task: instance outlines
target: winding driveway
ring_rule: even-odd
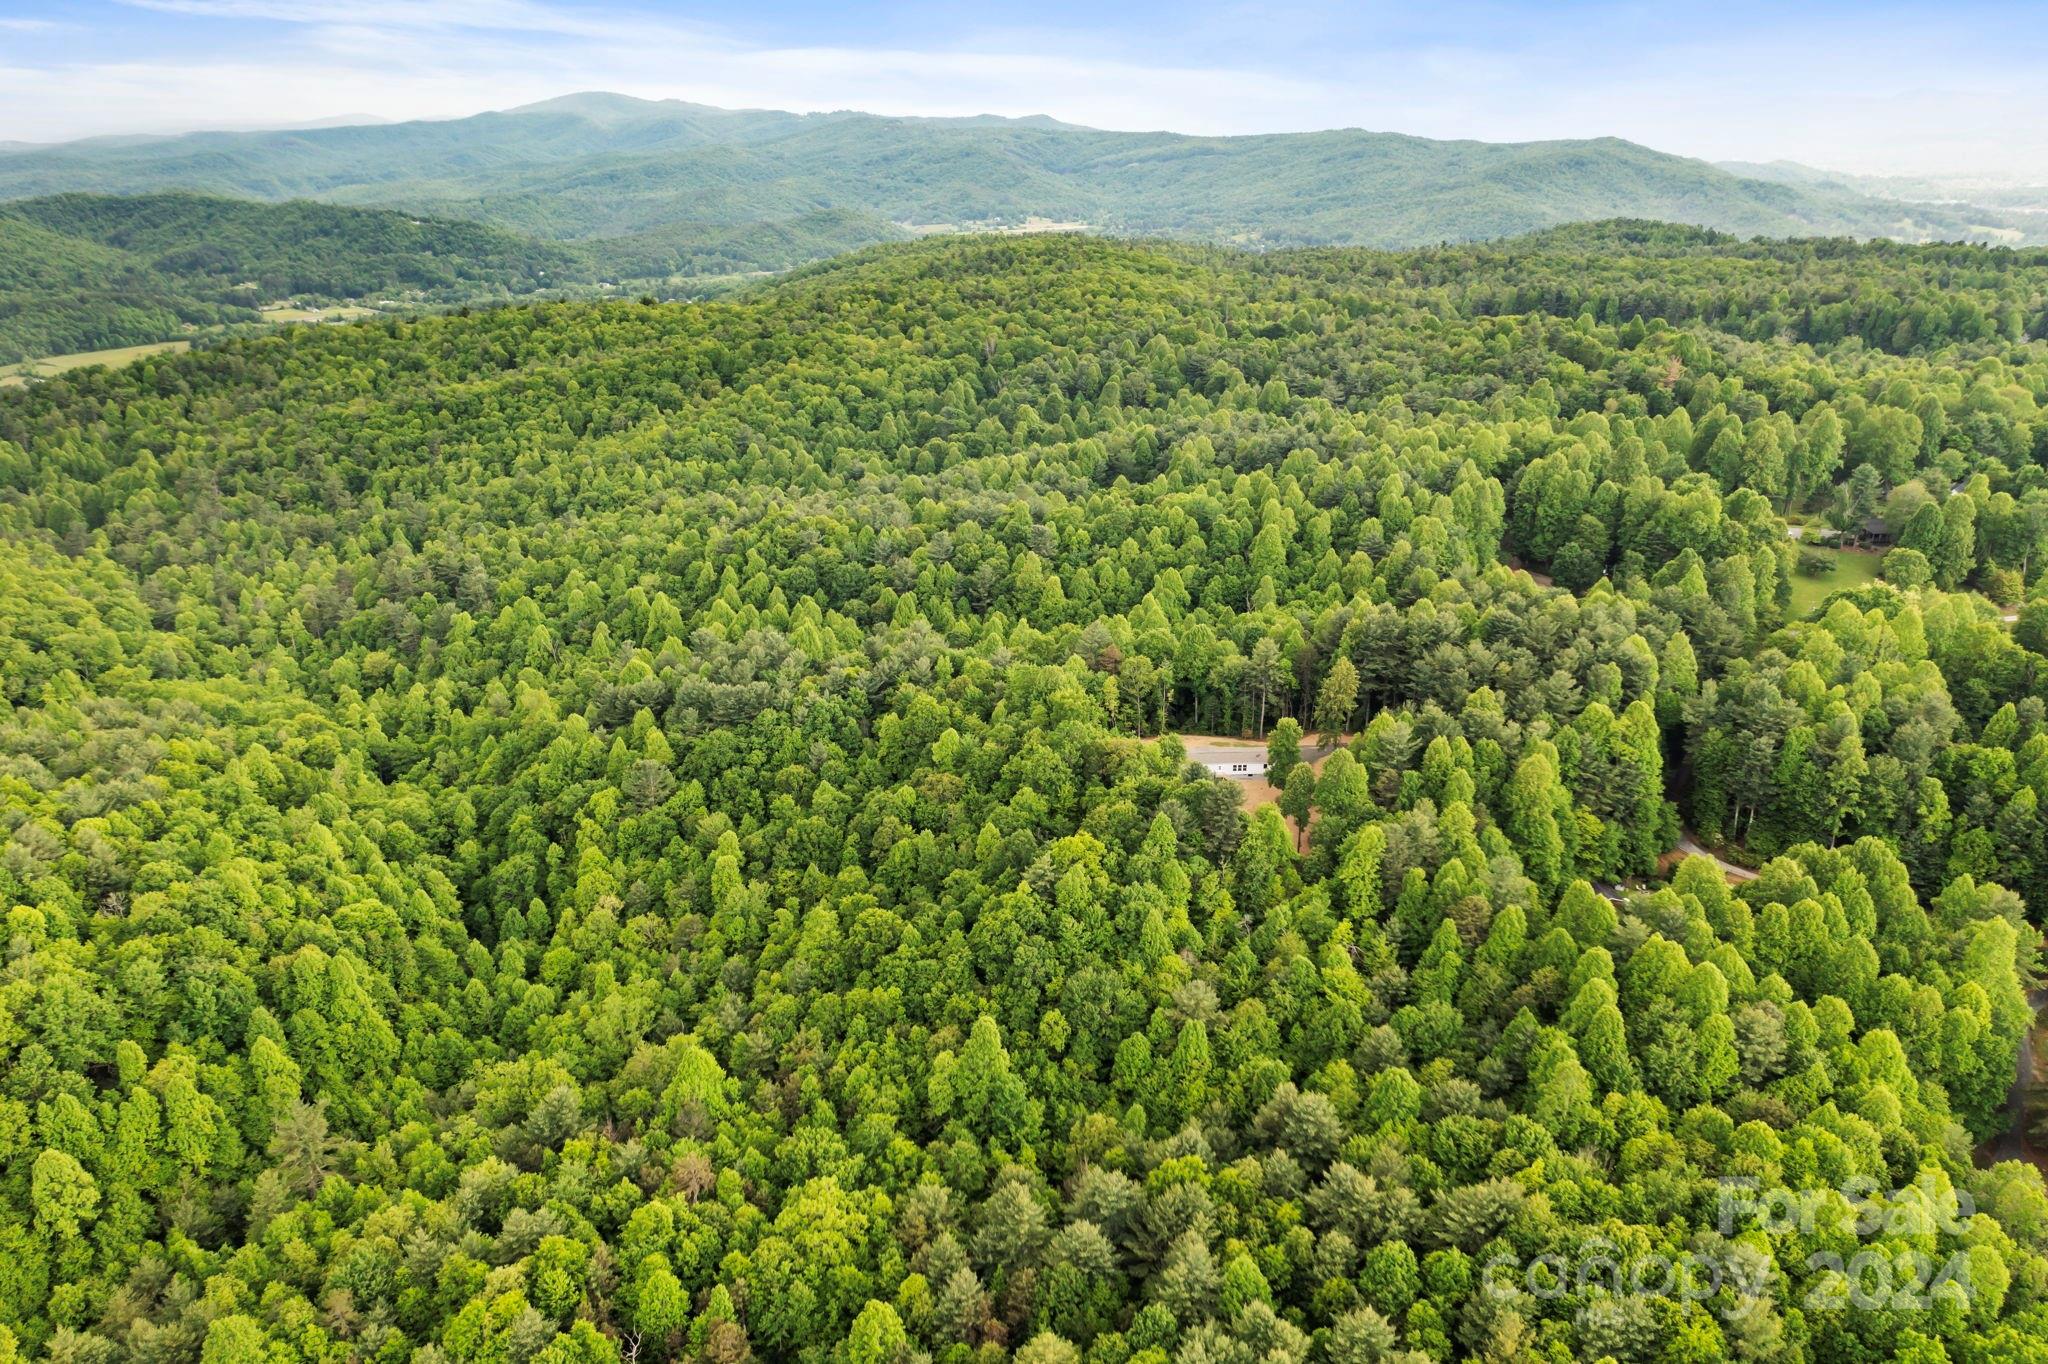
[[[1988,1145],[1988,1159],[1994,1162],[2037,1159],[2038,1154],[2030,1149],[2026,1134],[2027,1098],[2033,1086],[2035,1071],[2034,1050],[2035,1028],[2030,1026],[2020,1040],[2015,1078],[2008,1095],[2008,1127]],[[2038,1018],[2041,1010],[2048,1005],[2048,988],[2038,988],[2029,992],[2028,999]]]
[[[1752,869],[1739,866],[1720,857],[1701,844],[1691,832],[1683,831],[1676,849],[1689,855],[1704,856],[1710,858],[1731,882],[1739,883],[1755,879],[1759,873]]]

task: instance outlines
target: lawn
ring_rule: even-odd
[[[1881,553],[1866,550],[1814,548],[1802,551],[1827,555],[1837,560],[1834,573],[1817,577],[1794,571],[1791,581],[1789,611],[1794,618],[1804,618],[1816,611],[1826,598],[1839,591],[1861,587],[1878,579]]]

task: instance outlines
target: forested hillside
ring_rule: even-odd
[[[239,289],[259,298],[298,296],[326,299],[359,297],[381,289],[433,291],[494,286],[520,293],[577,263],[570,253],[470,222],[413,219],[397,212],[340,208],[304,201],[270,204],[181,193],[130,196],[72,194],[0,205],[0,213],[76,240],[131,253],[159,273],[190,288],[225,292]]]
[[[1031,217],[1086,224],[1100,231],[1277,246],[1308,244],[1411,245],[1490,238],[1616,214],[1689,223],[1756,236],[1833,234],[1921,239],[2039,239],[2039,220],[1955,203],[1904,203],[1829,183],[1797,184],[1746,177],[1613,138],[1523,143],[1446,141],[1353,129],[1228,138],[1096,130],[1043,118],[895,118],[856,113],[802,115],[587,93],[473,118],[369,126],[86,142],[0,152],[0,199],[82,190],[123,194],[177,188],[260,199],[314,198],[474,220],[547,239],[603,238],[689,226],[697,232],[842,214],[906,226],[1020,223]],[[850,232],[832,251],[878,239]],[[748,268],[780,268],[771,250]]]
[[[846,250],[908,235],[879,220],[852,213],[817,212],[776,223],[668,223],[639,234],[584,243],[544,241],[476,223],[298,201],[274,204],[178,192],[127,196],[72,194],[0,204],[0,361],[158,341],[224,325],[258,323],[260,305],[283,298],[319,303],[391,298],[410,304],[482,303],[627,279],[665,292],[672,282],[789,268]]]
[[[157,340],[200,325],[258,321],[257,306],[282,297],[329,301],[393,292],[425,300],[469,300],[531,292],[558,277],[565,283],[595,277],[580,253],[469,222],[419,220],[394,211],[344,208],[301,201],[275,205],[181,193],[126,196],[75,194],[0,204],[0,361],[60,352],[92,350]]]
[[[1972,1160],[2005,1126],[2048,894],[2048,342],[2048,256],[1977,249],[1750,243],[1625,222],[1488,247],[1274,254],[990,236],[875,248],[722,303],[547,303],[282,333],[0,392],[0,1324],[0,1359],[607,1364],[745,1360],[1280,1364],[1448,1361],[2030,1361],[2048,1358],[2048,1195],[2035,1165]],[[1898,524],[1883,577],[1802,612],[1786,511],[1820,525]],[[1272,736],[1280,803],[1257,810],[1185,759],[1180,732]],[[1734,883],[1707,857],[1667,858],[1687,827],[1761,873]]]
[[[252,301],[204,297],[159,275],[127,253],[50,230],[24,218],[10,216],[0,204],[0,365],[30,357],[122,346],[180,336],[198,328],[257,320]]]

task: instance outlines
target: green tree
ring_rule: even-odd
[[[1325,747],[1339,742],[1349,727],[1350,719],[1356,708],[1359,691],[1359,676],[1356,668],[1348,656],[1340,655],[1332,664],[1319,689],[1314,714],[1315,724]]]

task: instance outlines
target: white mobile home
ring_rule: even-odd
[[[1265,777],[1268,766],[1268,756],[1265,747],[1248,744],[1207,744],[1187,743],[1187,753],[1190,760],[1200,764],[1213,774],[1227,778],[1248,780]]]

